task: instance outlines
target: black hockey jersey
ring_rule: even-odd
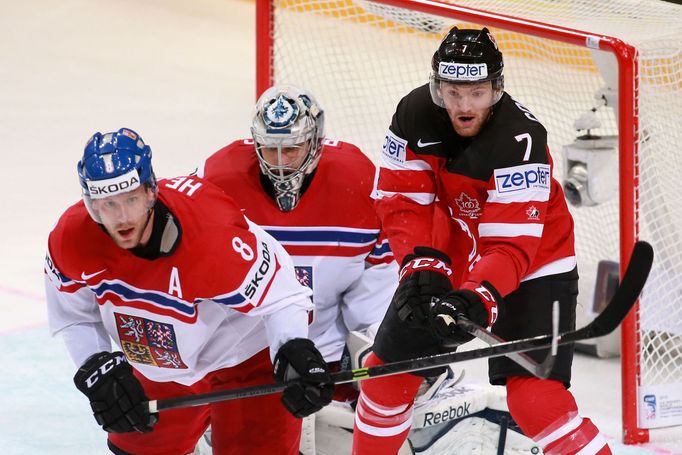
[[[385,139],[375,190],[376,206],[395,256],[399,261],[417,245],[432,246],[445,251],[454,259],[457,273],[455,286],[469,288],[487,279],[504,295],[516,289],[521,281],[572,270],[576,264],[574,251],[573,224],[560,184],[552,177],[553,164],[547,145],[547,131],[530,111],[505,92],[494,107],[490,118],[476,137],[464,138],[456,134],[445,109],[433,104],[427,84],[414,90],[400,101]]]

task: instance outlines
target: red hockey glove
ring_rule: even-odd
[[[404,259],[400,274],[400,281],[391,303],[395,308],[400,319],[418,326],[428,325],[432,297],[442,295],[452,289],[449,278],[452,274],[450,258],[445,254],[435,249],[426,247],[414,247],[414,254],[407,255]]]
[[[456,325],[457,316],[461,315],[480,326],[489,327],[495,322],[498,316],[498,304],[502,306],[502,298],[494,287],[489,282],[485,281],[477,286],[472,286],[473,290],[467,289],[458,289],[445,294],[439,301],[435,302],[431,310],[433,328],[440,337],[459,343],[464,343],[469,341],[474,337]]]

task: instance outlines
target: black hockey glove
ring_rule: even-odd
[[[334,386],[331,380],[328,367],[322,356],[310,339],[296,338],[288,341],[280,347],[275,357],[273,374],[277,381],[286,385],[281,398],[283,404],[295,417],[302,418],[315,413],[331,402],[334,391]]]
[[[485,281],[481,285],[473,286],[474,290],[462,289],[451,291],[435,301],[431,310],[433,327],[438,336],[450,342],[461,344],[469,341],[475,337],[456,325],[457,316],[461,315],[473,322],[485,328],[491,326],[498,317],[498,308],[503,308],[503,301],[496,289],[489,282]]]
[[[102,426],[105,431],[113,433],[134,432],[150,432],[158,419],[158,414],[150,414],[145,403],[148,399],[138,379],[133,375],[132,368],[122,352],[101,352],[90,357],[79,369],[74,377],[74,382],[77,388],[88,397],[97,423]]]
[[[450,258],[445,254],[435,249],[426,247],[414,247],[414,254],[407,255],[404,259],[400,273],[400,281],[392,300],[394,306],[399,318],[417,327],[427,327],[430,319],[431,299],[442,295],[453,289],[448,277],[452,275]]]

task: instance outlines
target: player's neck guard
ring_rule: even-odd
[[[157,199],[156,203],[153,209],[153,221],[152,232],[148,243],[144,246],[136,247],[130,250],[135,255],[139,257],[151,260],[172,254],[179,244],[182,234],[182,230],[177,218],[173,215],[165,204]]]

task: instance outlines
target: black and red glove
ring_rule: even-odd
[[[425,326],[429,323],[431,312],[431,301],[433,297],[438,297],[453,289],[449,278],[452,274],[450,258],[444,253],[430,247],[415,247],[413,254],[408,255],[404,258],[399,278],[399,284],[393,297],[392,302],[400,319],[416,326]]]
[[[503,307],[503,301],[496,289],[487,280],[480,284],[462,289],[454,290],[442,296],[435,302],[431,310],[433,328],[440,337],[459,344],[470,341],[474,337],[456,324],[457,316],[463,316],[482,327],[491,327],[498,317],[498,310]]]

